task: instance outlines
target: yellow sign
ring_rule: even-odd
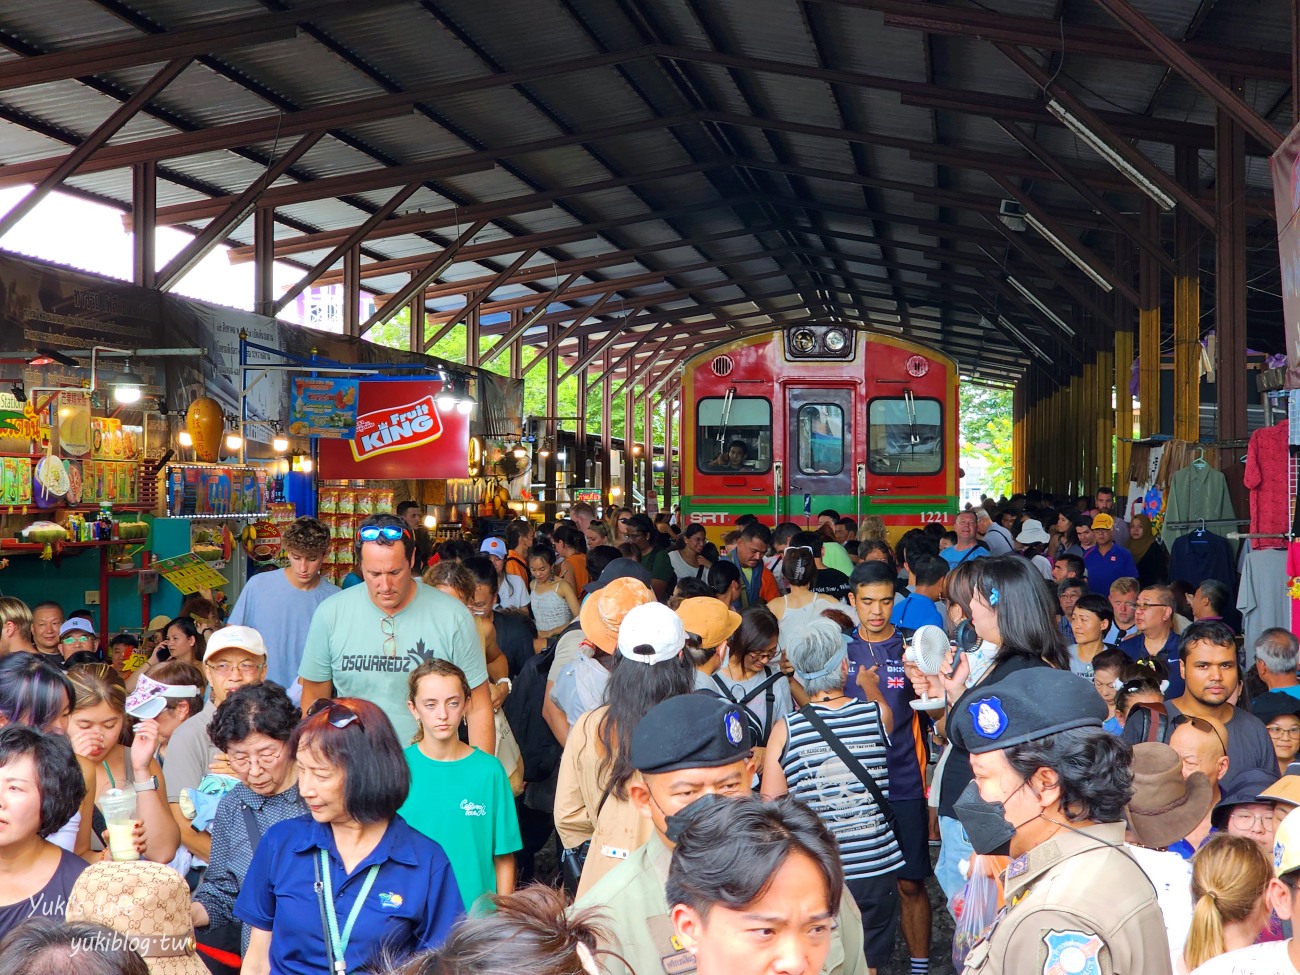
[[[227,583],[227,579],[198,556],[192,553],[182,555],[156,562],[152,566],[160,575],[176,587],[184,596],[206,589],[222,587]]]

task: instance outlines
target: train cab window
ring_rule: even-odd
[[[770,471],[772,444],[772,406],[766,398],[729,395],[702,399],[698,402],[696,447],[698,468],[703,472],[756,474]]]
[[[882,398],[872,400],[868,408],[868,467],[873,474],[888,475],[921,475],[938,473],[943,467],[943,425],[942,406],[938,400],[914,398],[910,394],[900,398]]]
[[[833,475],[841,473],[844,466],[844,419],[842,407],[833,403],[815,403],[801,406],[797,416],[798,438],[798,466],[801,473]]]

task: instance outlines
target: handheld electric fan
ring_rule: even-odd
[[[950,642],[943,629],[934,625],[923,625],[916,630],[909,645],[904,653],[904,659],[915,664],[922,673],[931,676],[937,676],[950,650]],[[910,702],[913,709],[920,711],[934,710],[943,707],[946,702],[941,698],[931,698],[924,696]]]

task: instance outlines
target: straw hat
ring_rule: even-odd
[[[1184,781],[1181,758],[1170,746],[1157,742],[1143,742],[1133,746],[1132,770],[1133,776],[1133,795],[1126,809],[1128,822],[1140,845],[1161,850],[1184,838],[1203,821],[1213,805],[1213,786],[1203,773],[1195,772]]]
[[[208,970],[198,956],[190,910],[191,896],[185,879],[169,866],[145,861],[120,862],[105,861],[89,866],[76,881],[70,894],[66,919],[70,921],[89,921],[104,925],[124,936],[130,948],[142,957],[152,975],[208,975]]]
[[[589,596],[582,605],[580,615],[581,628],[586,639],[607,653],[616,652],[618,630],[624,618],[634,607],[654,602],[655,598],[650,588],[638,580],[630,577],[623,577],[614,580]]]

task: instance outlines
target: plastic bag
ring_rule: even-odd
[[[987,935],[997,916],[1000,896],[999,884],[988,868],[993,858],[976,855],[972,857],[970,879],[953,898],[952,909],[955,919],[952,954],[954,968],[958,971],[962,970],[967,955],[973,947]]]

